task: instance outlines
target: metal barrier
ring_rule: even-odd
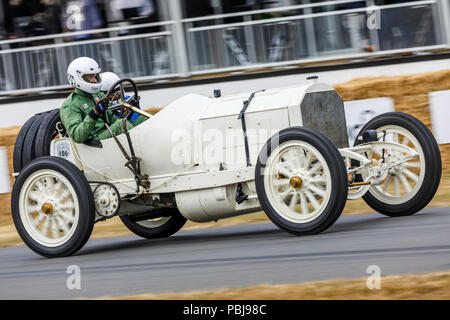
[[[95,34],[108,33],[106,37],[90,40],[63,42],[64,38],[78,36],[87,34],[91,35],[94,31],[62,34],[51,37],[35,37],[26,39],[31,46],[3,49],[7,46],[11,47],[23,45],[24,38],[11,41],[1,41],[0,62],[0,90],[4,94],[19,92],[26,90],[52,90],[66,87],[67,79],[66,71],[69,63],[74,59],[81,56],[89,56],[99,61],[104,70],[111,70],[125,77],[136,77],[153,76],[157,78],[162,75],[167,76],[172,76],[173,71],[177,69],[171,55],[169,53],[172,49],[172,38],[171,22],[163,22],[136,26],[136,28],[114,28],[95,30]],[[141,34],[131,34],[143,29],[150,28],[163,27],[168,30]],[[32,45],[37,42],[47,42],[42,45]]]
[[[235,23],[226,23],[199,27],[191,26],[196,23],[209,21],[214,17],[191,19],[187,22],[187,33],[192,71],[198,71],[216,69],[223,71],[236,66],[251,67],[280,62],[292,63],[305,61],[330,59],[330,56],[345,57],[373,55],[384,51],[404,49],[420,49],[448,47],[443,23],[438,12],[438,1],[429,0],[376,7],[368,7],[316,13],[311,13],[268,19],[253,19],[251,15],[242,15],[244,21]],[[370,21],[373,14],[373,28],[369,29],[367,25]],[[223,19],[232,15],[220,15],[215,19]],[[308,5],[291,8],[311,9]]]
[[[450,48],[449,6],[447,0],[428,0],[373,7],[373,1],[365,1],[366,7],[346,8],[341,6],[359,4],[361,0],[337,0],[324,2],[186,19],[182,19],[180,8],[175,0],[170,0],[170,6],[172,21],[101,29],[4,41],[0,41],[0,95],[46,91],[67,88],[66,69],[71,60],[80,56],[89,56],[98,60],[104,70],[116,72],[123,77],[130,77],[144,81],[181,77],[198,74],[278,66],[316,61],[349,58],[361,58],[390,53]],[[90,36],[89,40],[67,41],[81,36]],[[276,12],[277,17],[266,17]]]

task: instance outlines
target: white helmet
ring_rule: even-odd
[[[102,83],[101,90],[102,91],[106,93],[116,82],[120,80],[119,76],[116,74],[112,72],[105,72],[101,74]]]
[[[100,74],[101,70],[97,62],[91,58],[85,57],[81,57],[72,61],[69,66],[67,72],[68,80],[71,86],[91,94],[99,93],[101,89],[102,83]],[[89,82],[86,77],[88,75],[95,75],[97,82]]]

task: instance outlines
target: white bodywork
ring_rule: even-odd
[[[238,117],[244,101],[248,99],[251,93],[213,98],[190,94],[175,101],[154,116],[130,131],[131,139],[137,157],[141,158],[142,173],[149,175],[150,189],[141,188],[137,191],[133,174],[123,165],[126,161],[114,139],[102,140],[103,149],[73,143],[68,137],[53,141],[51,154],[63,157],[76,164],[82,170],[89,181],[105,181],[115,184],[122,197],[144,194],[157,196],[161,194],[170,193],[175,195],[176,205],[182,214],[190,220],[198,222],[210,221],[259,210],[260,206],[254,184],[255,166],[259,152],[268,139],[280,130],[290,127],[303,125],[300,106],[306,93],[335,91],[330,85],[312,83],[278,89],[272,89],[257,93],[245,112],[245,118],[248,135],[251,166],[247,166],[246,162],[242,124]],[[361,159],[362,165],[368,167],[372,162],[347,148],[340,150],[344,157]],[[237,205],[235,198],[238,182],[242,185],[244,193],[249,196],[247,201]],[[129,148],[125,134],[117,137],[129,154]],[[138,206],[126,206],[127,210],[139,212]],[[413,150],[407,151],[414,157]]]

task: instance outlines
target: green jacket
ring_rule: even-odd
[[[102,131],[106,130],[103,120],[100,117],[97,121],[93,119],[87,114],[92,110],[95,105],[95,100],[104,98],[105,96],[102,92],[95,94],[89,94],[76,88],[74,93],[70,94],[68,98],[62,104],[60,111],[61,120],[69,135],[74,142],[81,143],[88,139],[95,139],[100,140],[99,136]],[[106,112],[106,118],[111,125],[118,120],[111,112]]]

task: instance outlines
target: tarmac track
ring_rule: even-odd
[[[295,237],[281,231],[271,223],[182,231],[167,239],[147,240],[132,236],[90,240],[85,247],[74,256],[66,258],[46,259],[39,256],[26,247],[0,248],[0,299],[65,299],[110,296],[125,296],[135,294],[210,289],[268,284],[296,283],[339,278],[363,278],[368,276],[367,267],[371,265],[379,265],[382,275],[422,273],[450,270],[450,207],[427,209],[410,217],[390,218],[377,214],[342,216],[333,227],[321,234],[307,237]],[[81,274],[81,289],[69,290],[66,285],[68,277],[67,268],[72,265],[79,266]]]

